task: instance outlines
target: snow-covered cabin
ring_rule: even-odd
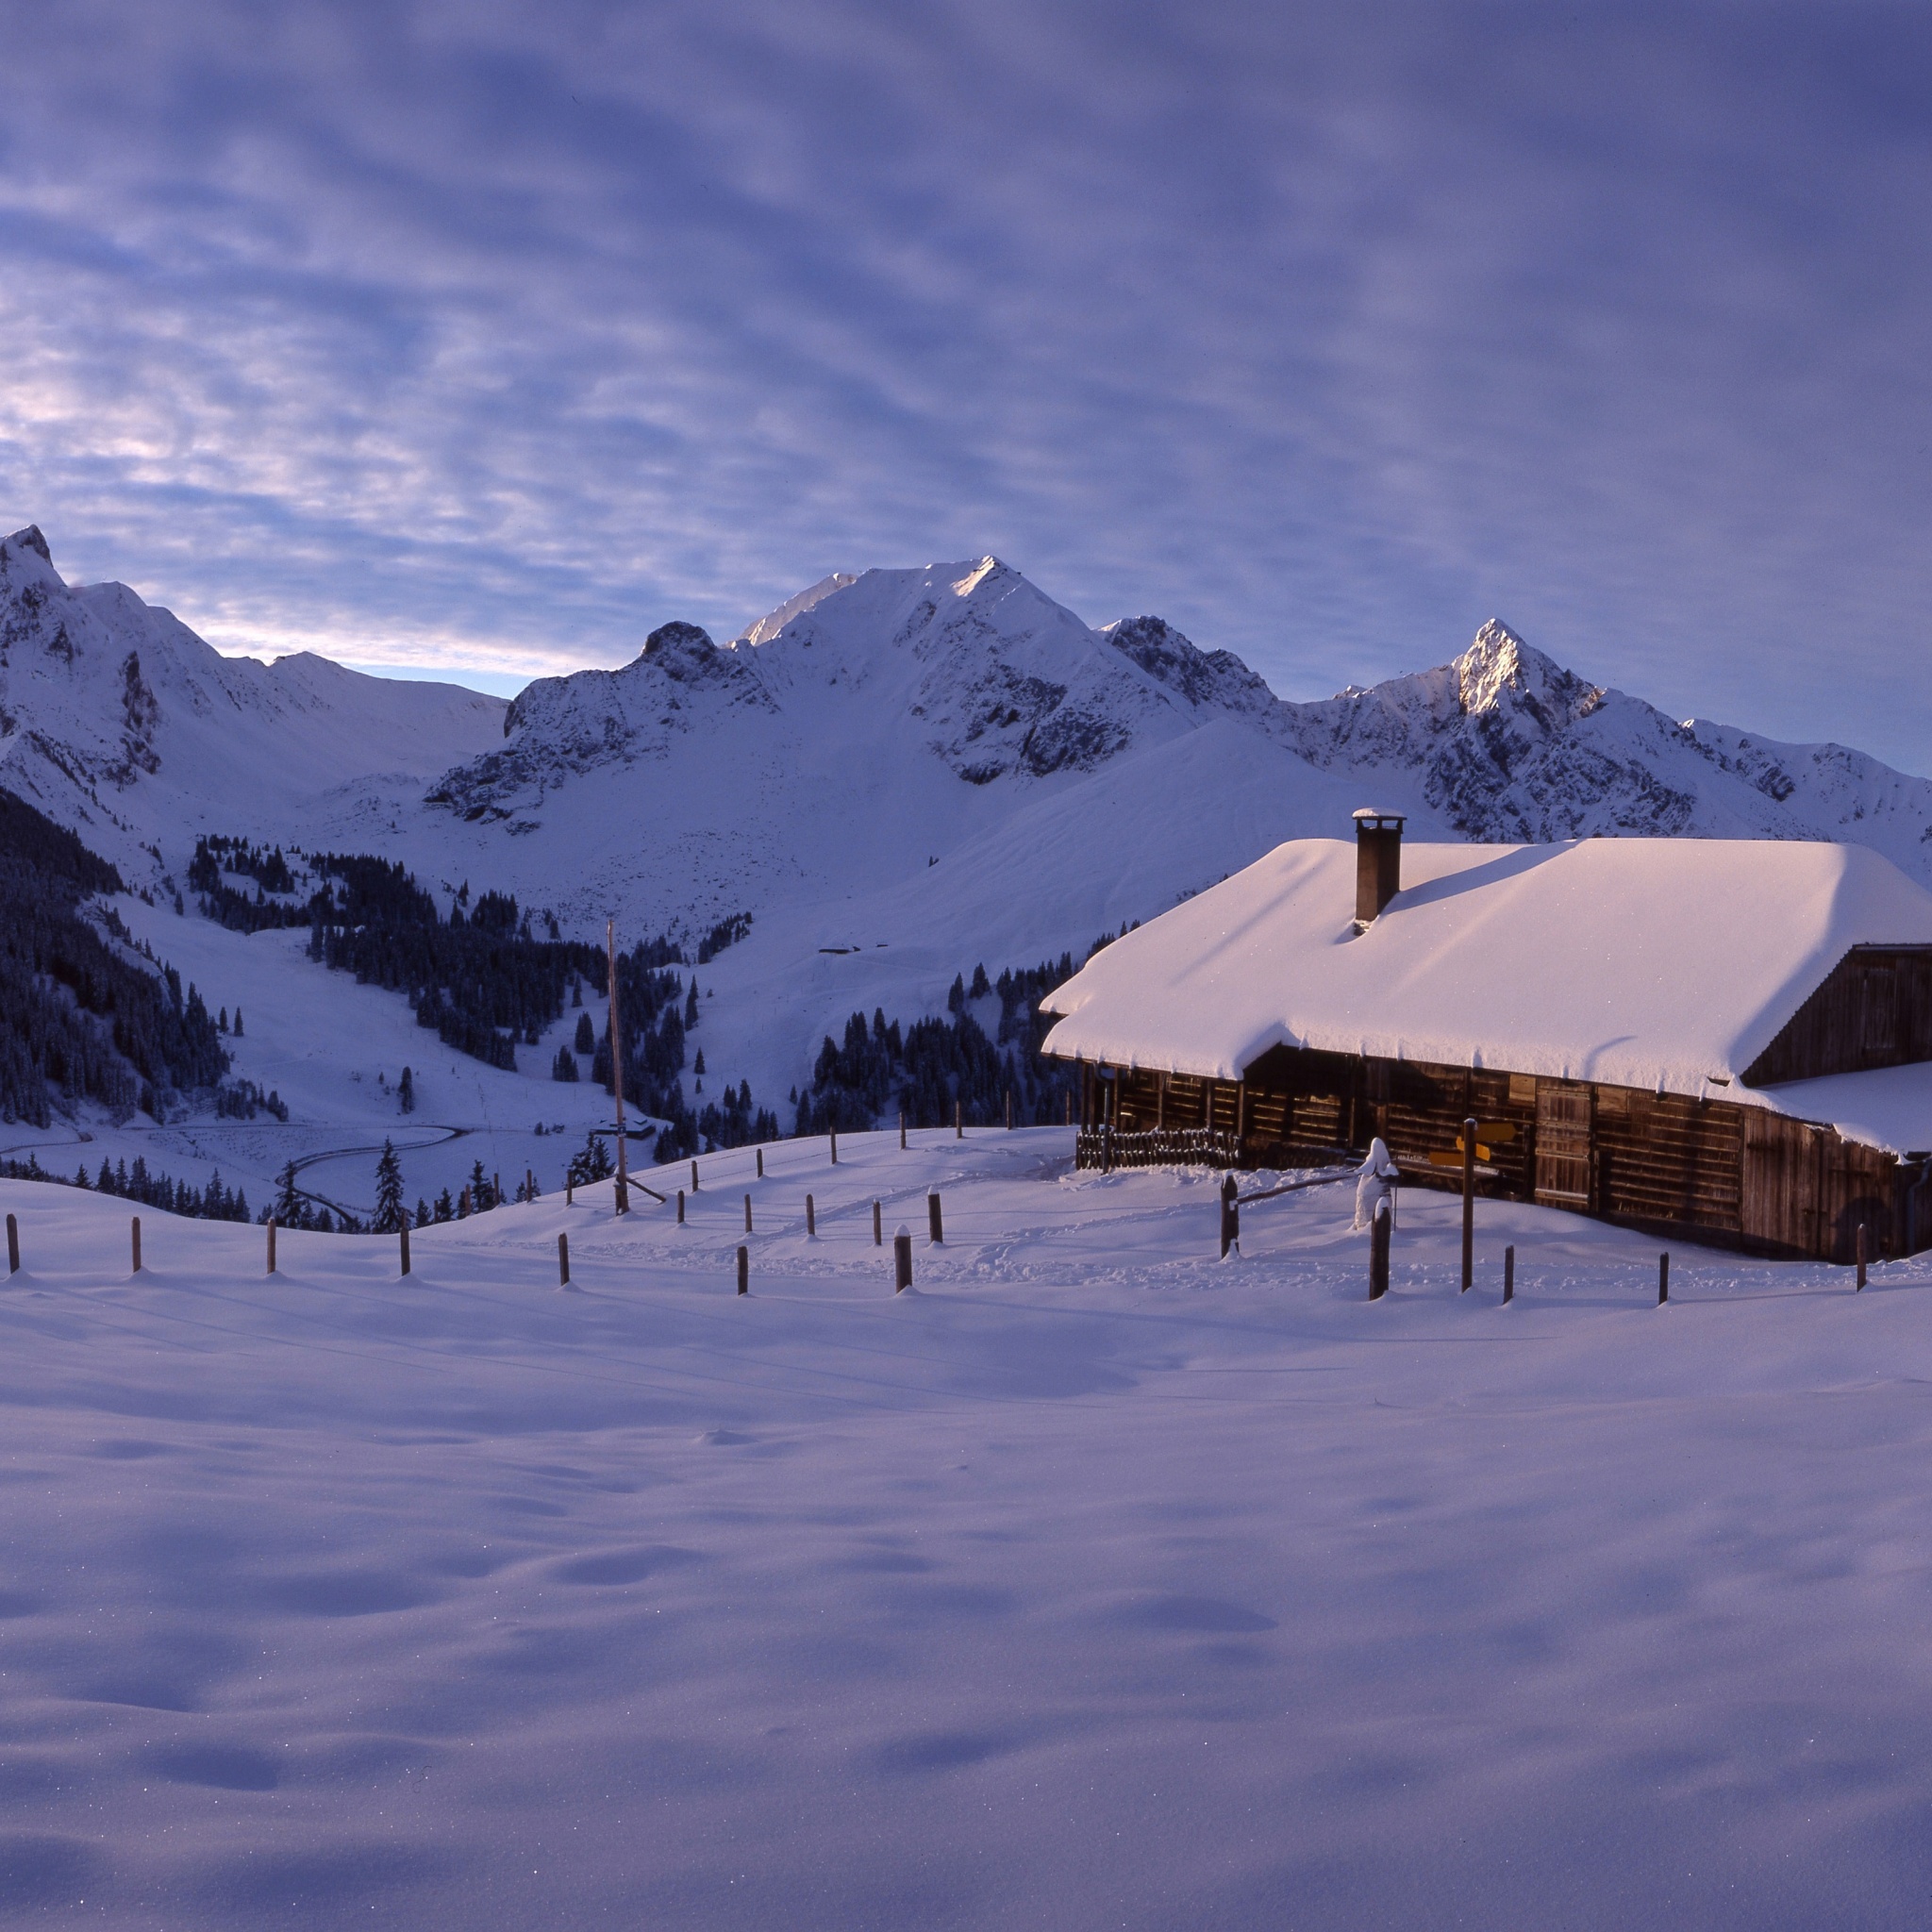
[[[1383,1135],[1407,1174],[1459,1186],[1462,1122],[1478,1119],[1486,1191],[1780,1255],[1850,1259],[1862,1223],[1874,1256],[1917,1251],[1932,1233],[1932,895],[1868,847],[1817,842],[1603,838],[1540,846],[1403,844],[1399,817],[1362,812],[1356,841],[1297,840],[1102,950],[1043,1003],[1058,1019],[1043,1050],[1085,1064],[1082,1122],[1126,1135],[1210,1129],[1243,1165],[1282,1165]]]

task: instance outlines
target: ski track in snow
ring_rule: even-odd
[[[281,1275],[263,1277],[261,1230],[142,1214],[146,1272],[129,1276],[126,1205],[70,1190],[0,1182],[25,1263],[1,1292],[0,1922],[130,1926],[1907,1926],[1922,1923],[1932,1852],[1927,1834],[1932,1266],[1883,1264],[1858,1297],[1846,1272],[1675,1248],[1670,1307],[1657,1308],[1653,1241],[1530,1207],[1480,1204],[1477,1288],[1457,1292],[1457,1202],[1405,1198],[1391,1297],[1370,1307],[1345,1185],[1248,1207],[1242,1257],[1214,1261],[1214,1175],[1069,1173],[1066,1132],[843,1137],[836,1168],[822,1140],[707,1157],[682,1229],[668,1207],[613,1219],[608,1185],[416,1233],[407,1282],[390,1240],[281,1234]],[[916,1232],[916,1289],[896,1299],[870,1227],[873,1198]],[[923,1196],[942,1189],[947,1245],[926,1244]],[[1518,1246],[1517,1303],[1499,1305],[1502,1243]],[[730,1291],[738,1243],[751,1248],[753,1295]],[[560,1230],[577,1293],[556,1291]]]

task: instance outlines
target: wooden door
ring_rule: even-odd
[[[1574,1208],[1589,1208],[1591,1203],[1591,1095],[1588,1084],[1540,1079],[1537,1086],[1536,1197],[1539,1202]]]

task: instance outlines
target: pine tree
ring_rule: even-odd
[[[412,1071],[406,1065],[403,1070],[397,1090],[397,1096],[400,1111],[407,1114],[414,1110],[416,1101]]]
[[[484,1212],[496,1205],[491,1185],[479,1158],[474,1162],[469,1189],[474,1212]]]
[[[696,1054],[693,1068],[694,1076],[702,1077],[706,1071],[705,1058],[701,1047]]]
[[[278,1189],[273,1211],[277,1223],[283,1227],[301,1228],[307,1224],[306,1207],[297,1187],[294,1161],[289,1160],[278,1178]]]
[[[580,1074],[575,1056],[568,1046],[559,1046],[553,1071],[553,1077],[555,1081],[570,1083],[579,1081]]]
[[[450,1223],[455,1217],[455,1205],[449,1189],[445,1187],[440,1193],[435,1204],[434,1212],[434,1221],[440,1224]]]
[[[243,1033],[242,1013],[239,1005],[234,1013],[232,1021],[232,1034],[236,1037],[242,1037]]]
[[[685,1012],[684,1023],[687,1031],[698,1024],[699,1013],[699,995],[694,973],[691,981]]]
[[[217,1031],[225,1035],[229,1031],[227,1011],[225,1006],[219,1009]]]
[[[431,1224],[432,1213],[429,1205],[425,1199],[419,1197],[415,1212],[415,1224],[419,1229]]]
[[[386,1138],[383,1151],[376,1167],[376,1207],[372,1227],[375,1233],[392,1233],[407,1225],[408,1216],[404,1197],[400,1162],[391,1140]]]
[[[575,1052],[581,1054],[590,1054],[595,1051],[596,1041],[590,1013],[587,1011],[580,1013],[575,1034]]]

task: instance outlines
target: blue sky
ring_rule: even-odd
[[[1794,738],[1835,737],[1928,771],[1932,298],[1932,12],[1919,6],[1394,6],[678,4],[174,6],[163,0],[0,4],[0,527],[40,522],[70,578],[123,577],[228,649],[314,646],[350,661],[526,674],[624,659],[673,615],[726,635],[826,571],[998,554],[1092,622],[1154,610],[1302,697],[1446,659],[1492,614],[1576,669],[1665,705]]]

